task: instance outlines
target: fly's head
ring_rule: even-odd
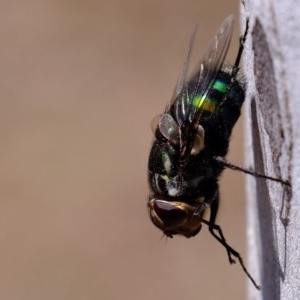
[[[201,220],[205,210],[204,209],[200,210],[201,205],[197,207],[181,201],[179,200],[175,200],[171,201],[162,199],[154,198],[150,198],[148,204],[149,211],[151,219],[155,226],[162,230],[167,237],[172,237],[177,234],[182,235],[188,238],[196,235],[200,231],[201,227]]]

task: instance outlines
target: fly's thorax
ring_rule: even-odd
[[[182,197],[190,199],[197,198],[201,193],[200,187],[203,181],[208,177],[212,177],[215,175],[214,171],[211,167],[212,164],[205,150],[198,150],[204,147],[200,137],[196,139],[195,145],[192,149],[196,154],[191,154],[188,156],[181,156],[179,148],[173,145],[164,139],[159,139],[154,142],[150,154],[148,173],[148,178],[151,191],[156,195],[164,195],[168,197]]]
[[[200,174],[199,176],[192,178],[183,172],[177,175],[173,176],[162,174],[149,172],[149,176],[150,186],[152,192],[158,195],[164,195],[168,197],[183,197],[189,199],[193,199],[201,192],[199,187],[203,178]]]
[[[150,198],[148,204],[149,211],[150,217],[152,221],[157,227],[163,231],[166,236],[171,237],[174,235],[178,234],[182,235],[186,237],[191,237],[195,235],[200,231],[201,227],[201,221],[205,212],[206,205],[204,203],[204,198],[200,198],[192,205],[186,203],[179,200],[175,200],[173,201],[155,198]]]

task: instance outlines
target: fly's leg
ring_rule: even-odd
[[[258,290],[260,290],[260,287],[256,282],[248,271],[240,254],[236,251],[227,243],[222,231],[221,227],[219,225],[215,224],[216,217],[218,212],[219,202],[219,195],[218,190],[214,197],[211,201],[210,205],[211,211],[210,220],[208,221],[204,219],[201,219],[201,222],[205,224],[209,227],[209,230],[213,237],[220,243],[221,243],[226,250],[228,255],[229,260],[230,264],[235,263],[234,257],[238,260],[244,272]]]
[[[234,66],[234,69],[235,75],[238,71],[242,54],[244,50],[244,46],[247,36],[249,29],[249,18],[247,18],[246,21],[246,27],[244,33],[240,38],[240,43],[238,52]]]

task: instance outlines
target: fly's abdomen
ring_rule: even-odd
[[[232,76],[232,67],[225,66],[219,73],[210,90],[206,95],[195,95],[191,100],[191,105],[195,107],[196,106],[202,105],[202,114],[199,123],[204,129],[205,133],[205,144],[212,155],[226,156],[232,130],[239,117],[241,112],[241,108],[245,98],[245,87],[243,81],[237,76]],[[201,98],[203,102],[201,103]]]
[[[232,76],[232,67],[227,66],[223,68],[214,85],[218,86],[219,85],[224,87],[221,91],[221,89],[215,90],[217,89],[213,87],[212,91],[213,95],[217,91],[220,95],[222,92],[222,99],[219,103],[218,109],[216,112],[218,116],[219,121],[223,122],[229,135],[231,134],[232,129],[240,116],[241,112],[241,108],[243,103],[245,99],[245,84],[239,72],[236,76]],[[221,82],[219,83],[216,85],[216,82]]]
[[[219,73],[211,88],[207,94],[195,93],[190,102],[193,107],[197,109],[201,108],[206,115],[217,114],[222,113],[224,108],[225,108],[224,112],[232,110],[232,119],[240,110],[245,98],[245,88],[243,80],[240,78],[240,75],[232,77],[232,66],[224,66],[222,70]],[[193,82],[190,86],[190,90],[195,89],[195,83]],[[194,94],[191,91],[190,94]]]
[[[226,82],[225,78],[221,78],[221,77],[216,79],[212,86],[211,90],[206,95],[202,94],[196,94],[191,100],[191,104],[194,108],[199,109],[200,107],[203,111],[203,113],[212,114],[214,114],[224,99],[228,91],[228,82]]]

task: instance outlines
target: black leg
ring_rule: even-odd
[[[218,156],[214,157],[214,160],[221,164],[220,165],[224,167],[229,168],[235,171],[240,171],[246,174],[247,174],[251,175],[255,177],[267,179],[278,182],[282,184],[288,186],[286,187],[291,187],[291,185],[289,181],[278,178],[273,177],[262,174],[251,170],[234,165],[226,161],[227,160],[223,157]]]
[[[226,244],[226,242],[221,230],[218,232],[220,232],[220,236],[217,236],[214,231],[216,229],[213,227],[217,226],[215,223],[219,207],[219,194],[218,189],[213,198],[213,199],[210,204],[210,219],[208,223],[206,224],[209,226],[209,230],[212,235],[225,247],[227,251],[228,257],[230,264],[235,263],[235,260],[232,258],[231,253],[224,244],[224,240]]]
[[[243,36],[240,37],[240,44],[238,52],[234,66],[234,69],[237,70],[239,69],[240,62],[241,58],[244,48],[244,46],[248,32],[249,28],[249,18],[247,18],[246,21],[246,27]]]
[[[234,257],[238,260],[243,270],[248,277],[257,289],[260,290],[260,287],[255,281],[248,271],[240,254],[236,251],[227,243],[222,231],[221,227],[215,223],[218,210],[219,202],[219,196],[218,192],[217,192],[212,200],[210,204],[211,212],[210,219],[209,221],[202,219],[201,220],[202,223],[206,224],[209,228],[209,230],[213,237],[224,246],[227,252],[230,264],[235,263]]]

